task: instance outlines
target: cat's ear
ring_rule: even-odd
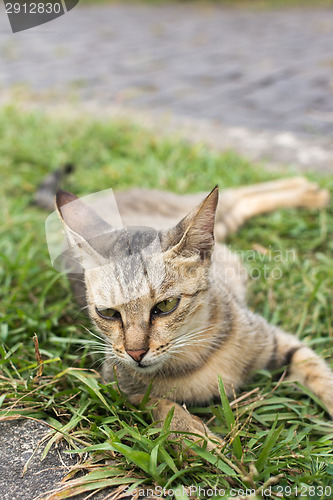
[[[56,208],[63,224],[65,235],[71,249],[80,248],[81,263],[84,269],[100,266],[105,264],[106,260],[101,254],[101,237],[106,234],[112,231],[112,227],[110,226],[90,208],[72,193],[62,191],[58,191],[56,195]]]
[[[168,249],[177,254],[189,255],[194,253],[199,254],[202,259],[210,255],[214,245],[214,232],[215,216],[218,200],[218,186],[215,187],[199,206],[190,212],[185,218],[181,220],[177,226],[166,233],[164,242]]]

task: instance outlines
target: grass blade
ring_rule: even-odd
[[[233,448],[235,455],[238,459],[241,459],[243,453],[242,450],[241,441],[239,435],[232,435],[237,432],[235,419],[228,399],[224,387],[223,382],[221,376],[218,377],[219,389],[220,395],[224,413],[228,428],[233,437],[232,440]]]
[[[262,446],[262,450],[256,462],[256,468],[258,472],[262,471],[266,464],[270,454],[284,426],[281,424],[278,429],[275,429],[277,424],[278,419],[278,415],[277,415],[274,423],[271,429],[267,435],[265,440]]]

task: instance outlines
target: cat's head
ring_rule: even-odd
[[[73,195],[62,191],[57,193],[56,204],[69,242],[79,248],[86,287],[86,298],[90,317],[109,343],[112,361],[142,374],[181,372],[194,362],[193,353],[189,354],[189,346],[200,348],[205,343],[203,331],[209,322],[208,294],[209,290],[209,271],[214,241],[214,224],[218,195],[217,186],[204,200],[172,229],[159,232],[149,228],[130,228],[116,229],[110,226],[91,209]]]

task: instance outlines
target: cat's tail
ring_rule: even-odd
[[[248,220],[258,215],[274,211],[280,208],[301,207],[317,209],[326,206],[329,201],[329,190],[322,189],[316,184],[302,177],[291,177],[269,182],[234,188],[228,188],[220,192],[216,215],[215,236],[218,241],[224,241],[229,234],[234,233]],[[172,222],[176,225],[181,216],[185,217],[194,207],[202,202],[205,193],[181,195],[164,191],[150,190],[137,188],[118,193],[117,202],[120,213],[125,217],[126,225],[131,225],[126,218],[129,210],[133,214],[147,215],[151,221],[153,216],[161,216],[162,220],[169,222],[168,228],[172,226]],[[35,203],[40,206],[51,211],[55,208],[54,200],[56,192],[62,188],[63,179],[74,170],[74,165],[67,164],[53,172],[45,178],[38,188],[35,197]],[[161,220],[157,220],[156,227],[161,226]]]
[[[47,176],[38,187],[34,199],[34,203],[39,206],[50,211],[55,210],[55,194],[62,186],[63,181],[66,176],[73,172],[75,168],[73,164],[68,163],[63,166],[57,169]]]
[[[329,192],[325,189],[320,189],[318,185],[302,177],[292,177],[278,180],[236,188],[227,189],[221,192],[216,217],[216,238],[221,241],[225,239],[228,234],[236,232],[247,220],[255,216],[266,213],[271,212],[280,208],[302,207],[309,208],[321,208],[326,206],[329,201]]]
[[[222,242],[231,234],[235,232],[250,219],[258,215],[271,212],[281,208],[302,207],[316,209],[326,206],[329,200],[329,191],[302,177],[292,177],[251,185],[224,189],[220,191],[216,213],[215,236],[216,240]],[[117,193],[117,203],[120,214],[124,217],[125,225],[135,225],[131,215],[144,216],[156,227],[163,229],[167,229],[177,224],[180,218],[184,217],[191,212],[195,206],[199,206],[207,193],[193,193],[182,195],[165,191],[151,190],[135,188],[128,191]]]

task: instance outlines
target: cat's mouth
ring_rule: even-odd
[[[154,361],[146,362],[146,363],[143,361],[136,364],[135,367],[136,370],[142,373],[151,373],[155,372],[160,368],[161,364],[161,362],[159,361]]]

